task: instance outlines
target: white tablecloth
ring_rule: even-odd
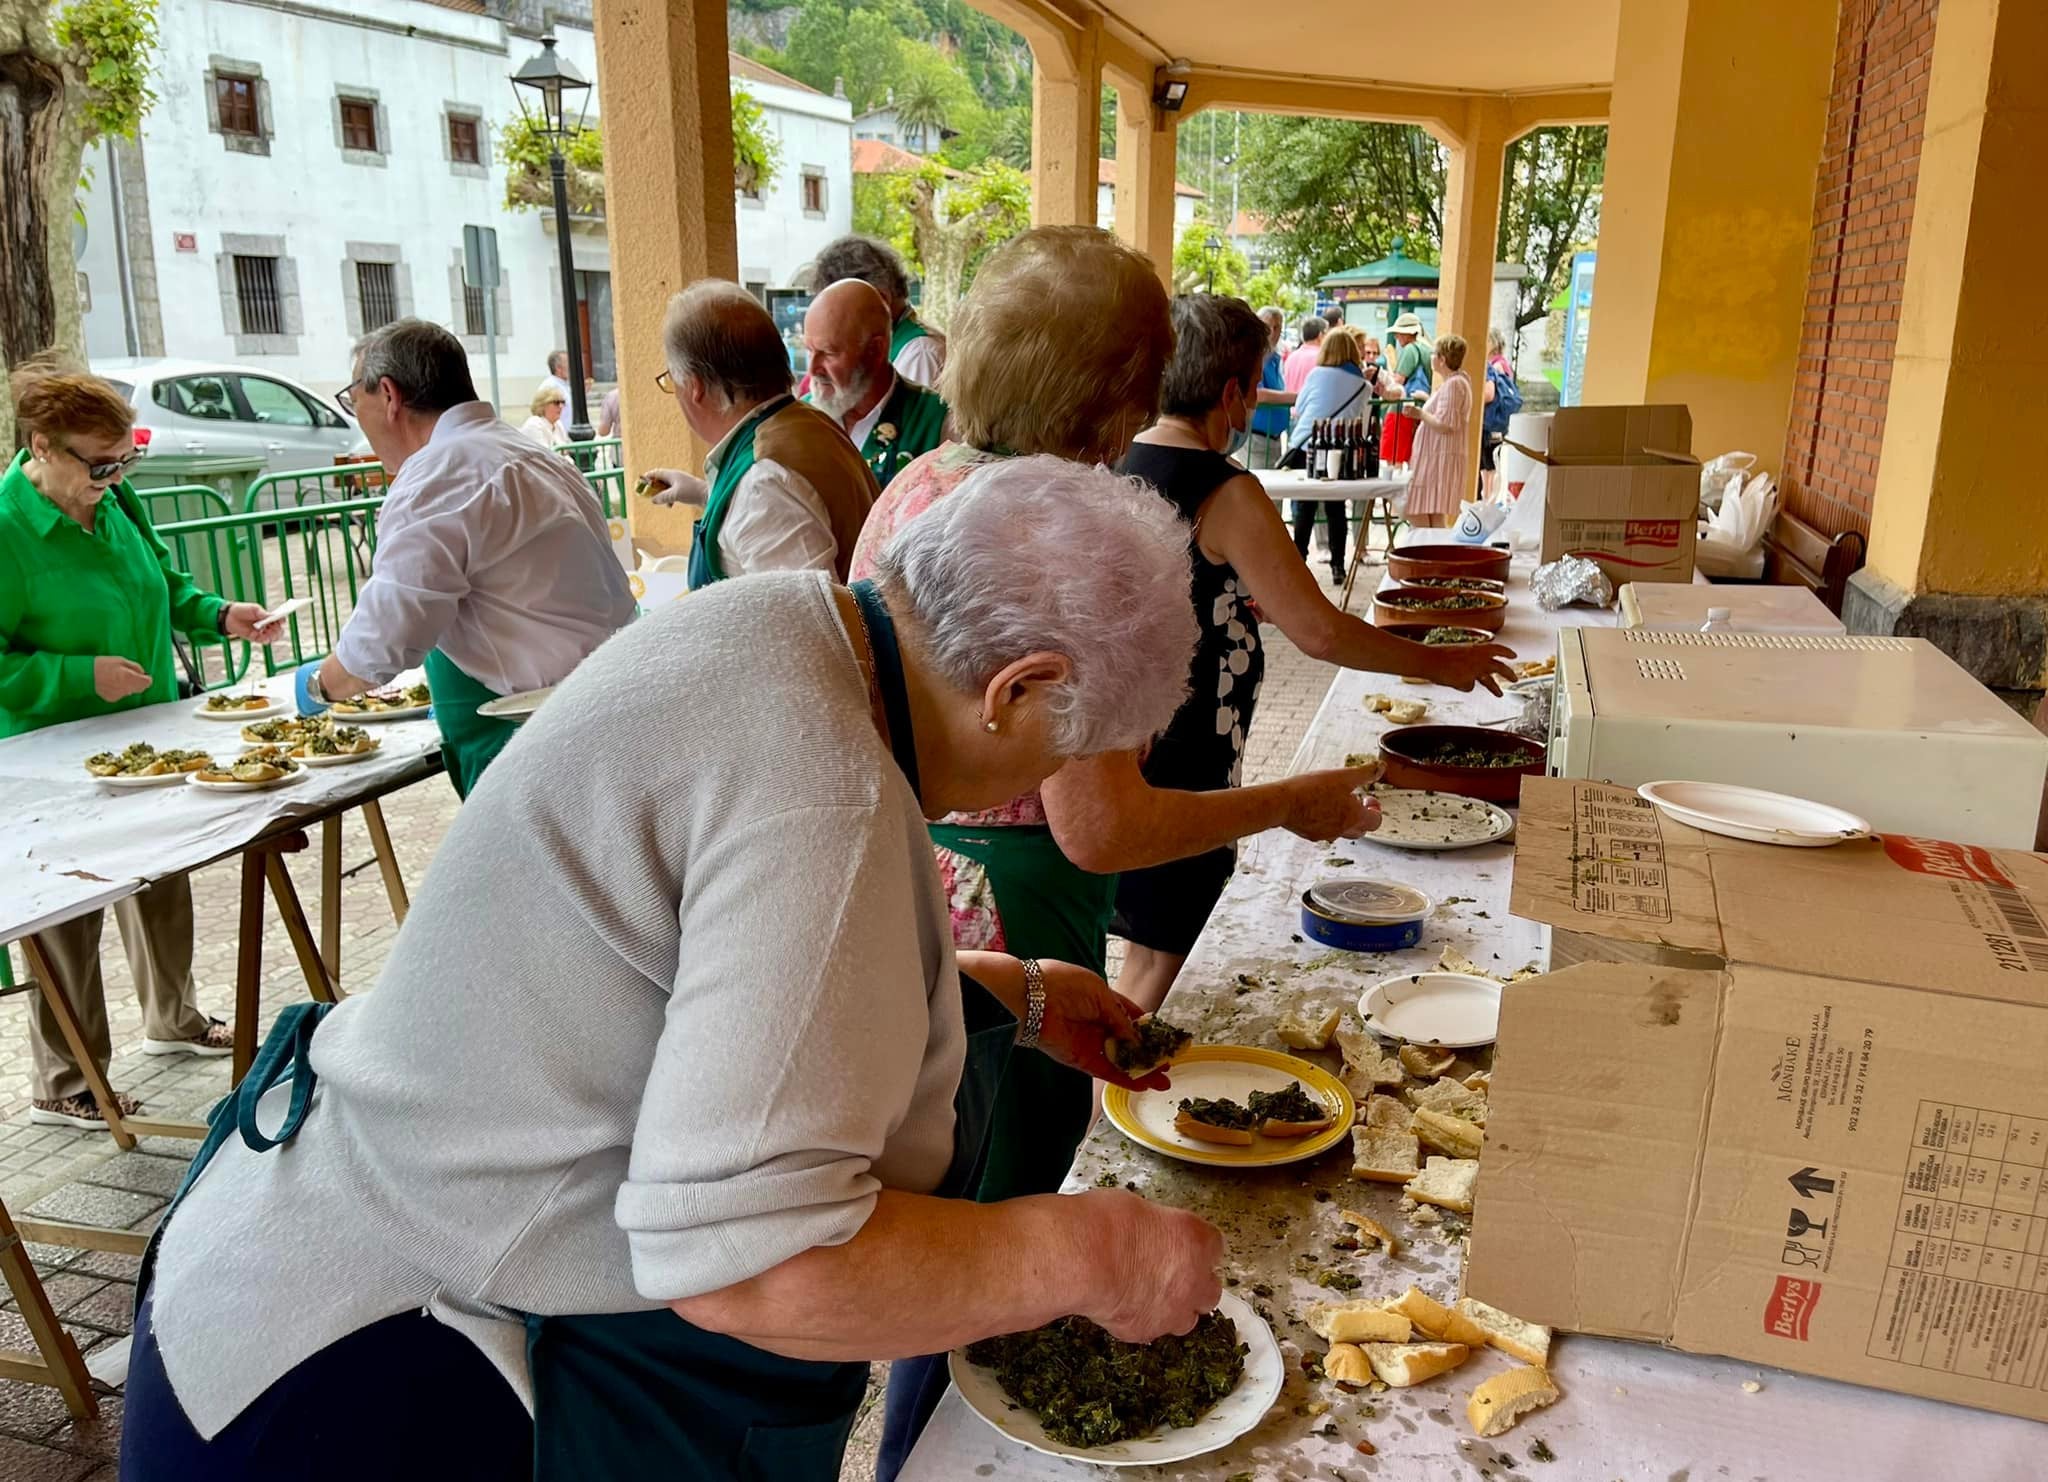
[[[1303,1380],[1291,1359],[1287,1389],[1262,1425],[1230,1447],[1192,1462],[1124,1472],[1133,1479],[1400,1479],[1602,1482],[1617,1478],[1876,1482],[1956,1478],[2003,1482],[2048,1475],[2041,1457],[2048,1430],[2029,1422],[1649,1345],[1560,1335],[1552,1369],[1565,1398],[1496,1442],[1478,1440],[1463,1417],[1472,1384],[1506,1367],[1499,1355],[1481,1354],[1456,1374],[1412,1389],[1342,1401],[1328,1415],[1300,1416],[1294,1406],[1332,1394]],[[1344,1004],[1380,977],[1431,967],[1447,945],[1487,967],[1510,971],[1537,957],[1539,928],[1508,914],[1512,844],[1440,854],[1407,853],[1359,841],[1320,846],[1277,830],[1246,842],[1233,877],[1164,1010],[1204,1041],[1273,1044],[1276,1020],[1297,1004]],[[1398,1187],[1348,1182],[1348,1158],[1335,1153],[1295,1169],[1233,1176],[1176,1163],[1135,1147],[1102,1122],[1084,1144],[1066,1189],[1083,1190],[1105,1177],[1217,1221],[1229,1239],[1228,1269],[1242,1291],[1266,1282],[1276,1318],[1331,1296],[1304,1277],[1298,1255],[1361,1275],[1365,1297],[1417,1284],[1446,1300],[1458,1289],[1458,1255],[1424,1238],[1395,1261],[1330,1255],[1340,1201],[1397,1222]],[[1356,861],[1344,870],[1407,881],[1441,902],[1417,950],[1383,955],[1331,954],[1298,939],[1300,892],[1332,871],[1331,858]],[[1107,1477],[1101,1469],[1039,1455],[991,1430],[949,1391],[903,1473],[904,1482]],[[1347,753],[1372,751],[1387,722],[1365,711],[1360,698],[1371,690],[1430,699],[1432,721],[1475,722],[1517,713],[1514,700],[1406,685],[1391,676],[1340,671],[1296,755],[1295,769],[1340,765]],[[1613,612],[1541,613],[1525,588],[1531,559],[1519,557],[1503,640],[1528,659],[1551,652],[1560,625],[1613,624]],[[1557,1456],[1551,1465],[1526,1461],[1540,1436]],[[1249,971],[1270,985],[1241,994],[1235,976]],[[1364,1435],[1379,1451],[1364,1458],[1350,1442]],[[1336,1421],[1340,1440],[1312,1434]],[[1318,1203],[1311,1190],[1343,1191]],[[1283,1342],[1300,1331],[1278,1323]]]
[[[224,759],[241,751],[240,723],[207,720],[194,713],[197,701],[183,700],[53,726],[0,741],[0,943],[123,899],[151,881],[181,873],[250,843],[278,823],[381,791],[402,778],[431,775],[441,740],[431,717],[369,726],[384,744],[370,760],[334,767],[304,769],[298,780],[257,792],[216,792],[183,784],[143,789],[109,788],[83,771],[84,757],[144,740],[158,747],[205,748]],[[290,700],[291,675],[269,680],[265,688]]]
[[[1407,476],[1352,480],[1310,480],[1303,470],[1253,470],[1270,497],[1276,500],[1291,499],[1356,503],[1395,498],[1406,493],[1409,483]]]

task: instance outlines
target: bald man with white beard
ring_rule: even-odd
[[[867,281],[845,278],[819,291],[806,314],[803,337],[809,359],[810,403],[839,421],[873,473],[878,485],[885,488],[898,470],[944,441],[947,418],[946,404],[935,392],[899,375],[890,360],[892,321],[888,300]]]

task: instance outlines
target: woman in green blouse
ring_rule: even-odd
[[[274,634],[257,603],[228,603],[176,569],[123,476],[136,460],[130,406],[108,383],[44,355],[17,369],[10,379],[21,449],[0,480],[0,739],[61,722],[177,699],[172,631],[264,641]],[[191,974],[192,910],[188,882],[180,876],[160,882],[114,907],[145,1018],[145,1052],[223,1056],[233,1048],[229,1028],[198,1010]],[[103,1061],[111,1053],[98,951],[103,914],[96,912],[37,934],[68,992],[88,1044]],[[31,1121],[94,1128],[105,1125],[54,1018],[38,996],[31,1036],[34,1086]],[[121,1097],[124,1114],[140,1106]]]

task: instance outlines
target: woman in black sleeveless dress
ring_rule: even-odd
[[[1172,305],[1176,348],[1165,375],[1161,418],[1132,444],[1121,471],[1146,481],[1178,507],[1191,526],[1192,598],[1202,635],[1190,668],[1190,696],[1143,759],[1143,774],[1153,787],[1206,792],[1236,786],[1264,670],[1261,613],[1310,656],[1348,667],[1422,677],[1466,691],[1480,683],[1497,693],[1512,652],[1500,646],[1430,647],[1396,638],[1331,605],[1300,558],[1279,513],[1259,482],[1228,456],[1244,439],[1256,398],[1266,341],[1265,326],[1241,299],[1200,294],[1179,296]],[[1113,931],[1129,943],[1118,991],[1147,1009],[1159,1006],[1234,868],[1234,849],[1225,848],[1120,875]],[[1359,768],[1361,787],[1375,773]]]

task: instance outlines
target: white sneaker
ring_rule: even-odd
[[[232,1030],[221,1019],[209,1019],[208,1028],[200,1035],[190,1039],[162,1040],[145,1037],[141,1044],[143,1053],[154,1056],[171,1055],[189,1055],[206,1058],[225,1056],[232,1053],[234,1046]]]

